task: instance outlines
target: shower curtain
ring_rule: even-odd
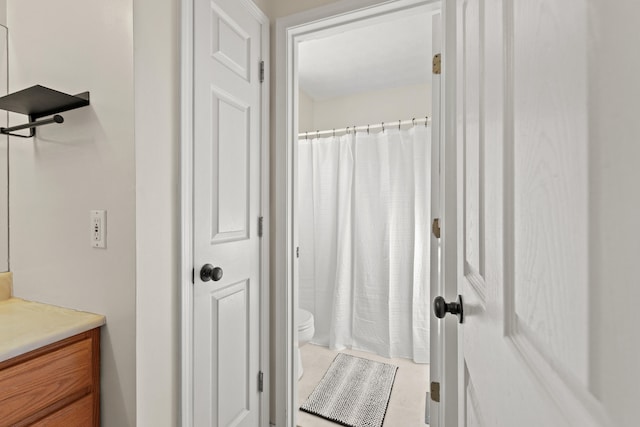
[[[299,266],[299,306],[314,313],[316,333],[312,342],[338,350],[348,348],[373,352],[386,357],[405,357],[420,363],[429,363],[430,166],[431,162],[430,129],[423,126],[415,126],[407,130],[390,129],[374,134],[361,133],[299,141],[298,190],[298,213],[300,255]]]

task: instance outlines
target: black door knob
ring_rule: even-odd
[[[436,317],[441,319],[445,317],[446,313],[450,313],[458,316],[459,320],[459,323],[463,323],[464,317],[462,296],[458,295],[457,302],[447,303],[443,297],[439,296],[435,298],[433,303],[434,313]]]
[[[223,270],[219,267],[215,267],[210,264],[206,264],[201,268],[200,275],[201,280],[205,282],[211,280],[215,281],[219,281],[223,276]]]

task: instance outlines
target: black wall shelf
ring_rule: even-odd
[[[65,120],[57,114],[63,112],[90,105],[90,99],[89,92],[84,92],[77,95],[71,95],[61,92],[40,85],[36,85],[0,98],[0,109],[18,113],[24,114],[29,116],[29,123],[8,128],[0,128],[0,134],[5,134],[18,137],[29,138],[35,136],[35,127],[53,123],[61,123]],[[13,131],[30,128],[30,135],[22,135],[10,133]],[[39,118],[50,115],[55,115],[50,119],[35,121]]]

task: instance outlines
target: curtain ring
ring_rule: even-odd
[[[350,128],[348,125],[346,128],[346,133],[349,134],[350,132]]]
[[[368,123],[367,128],[367,133],[369,136],[370,132],[370,126]]]
[[[306,131],[305,134],[305,140],[308,140],[308,131]]]
[[[412,125],[415,126],[415,122],[416,120],[414,117],[412,120]]]
[[[333,136],[335,139],[335,127],[333,130]]]
[[[401,130],[401,120],[397,121],[399,122],[398,125],[398,130]]]
[[[319,130],[317,130],[316,133],[316,139],[319,139]]]
[[[384,122],[381,123],[382,130],[383,134],[385,130],[384,126]]]
[[[425,127],[427,127],[428,120],[428,116],[425,116]]]

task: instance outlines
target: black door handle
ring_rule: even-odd
[[[463,323],[464,317],[462,296],[458,294],[458,298],[456,302],[447,303],[443,297],[439,296],[435,298],[433,303],[434,313],[437,318],[441,319],[445,317],[446,313],[450,313],[458,316],[459,320],[459,323]]]
[[[205,282],[211,280],[215,281],[219,281],[223,276],[223,270],[219,267],[215,267],[210,264],[206,264],[201,268],[200,275],[201,280]]]

